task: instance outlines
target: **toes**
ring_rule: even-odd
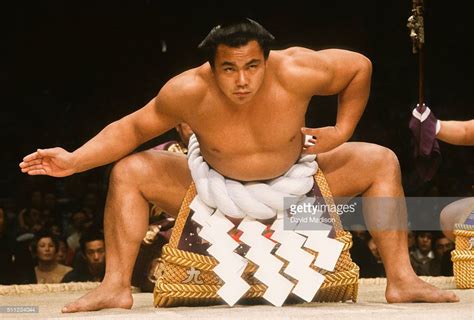
[[[61,310],[62,313],[67,313],[72,312],[70,311],[68,306],[64,306]]]
[[[459,302],[460,300],[458,296],[456,294],[452,293],[451,294],[450,301],[453,302]]]
[[[73,304],[75,303],[71,303],[66,305],[62,308],[61,312],[64,313],[70,313],[75,312],[77,311],[77,307]]]

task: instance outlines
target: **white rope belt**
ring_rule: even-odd
[[[266,183],[254,182],[243,183],[230,179],[224,177],[214,170],[210,168],[201,155],[199,144],[195,135],[192,135],[189,142],[188,151],[188,163],[197,191],[199,198],[209,207],[219,209],[224,215],[236,218],[243,218],[246,216],[256,219],[267,219],[275,217],[277,213],[284,211],[284,197],[290,197],[295,198],[302,197],[308,193],[313,186],[314,182],[313,176],[319,167],[315,161],[316,155],[306,155],[301,157],[298,162],[289,169],[285,174]]]

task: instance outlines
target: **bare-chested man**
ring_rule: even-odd
[[[99,287],[63,308],[64,313],[117,307],[131,308],[133,302],[130,287],[130,280],[135,258],[147,227],[148,202],[153,202],[169,213],[176,214],[191,180],[186,158],[176,153],[160,152],[143,152],[129,155],[137,146],[185,121],[191,126],[199,141],[202,155],[213,168],[224,176],[243,181],[264,180],[280,176],[292,166],[303,152],[318,154],[318,161],[335,196],[403,197],[399,166],[395,153],[383,147],[365,143],[345,143],[351,136],[363,112],[369,96],[371,64],[367,58],[359,54],[342,50],[316,51],[295,47],[280,51],[269,51],[268,45],[274,37],[258,24],[249,20],[214,28],[201,46],[209,52],[209,62],[176,76],[165,84],[156,97],[141,109],[109,125],[96,136],[74,152],[58,148],[39,150],[25,157],[20,166],[22,171],[31,175],[46,175],[62,177],[116,161],[111,174],[104,221],[107,252],[105,278]],[[371,231],[385,266],[388,279],[386,298],[388,302],[424,301],[437,302],[459,301],[453,293],[440,290],[420,280],[411,268],[407,247],[407,230]],[[306,109],[313,95],[339,95],[337,120],[335,126],[314,129],[304,128]],[[406,219],[406,212],[382,212],[368,208],[365,213],[366,222],[381,220],[395,224]],[[314,136],[314,146],[304,144],[304,133]]]

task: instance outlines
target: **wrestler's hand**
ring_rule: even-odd
[[[348,140],[347,135],[341,130],[335,126],[327,126],[329,127],[315,128],[301,128],[301,132],[305,135],[309,135],[313,137],[303,146],[303,154],[317,154],[326,152],[331,150],[337,147]]]
[[[29,175],[47,175],[55,177],[63,177],[71,175],[75,173],[74,166],[74,157],[71,153],[61,148],[57,147],[56,148],[46,149],[40,149],[24,157],[22,162],[19,165],[23,173],[27,173]]]

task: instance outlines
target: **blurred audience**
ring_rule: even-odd
[[[13,262],[14,256],[12,240],[9,237],[7,233],[7,221],[4,210],[1,206],[0,209],[0,285],[8,285],[14,283],[13,273],[14,275],[14,266]]]
[[[92,225],[92,222],[88,216],[84,211],[77,211],[72,214],[71,219],[71,227],[70,234],[67,238],[67,243],[69,247],[74,251],[78,250],[80,247],[80,239],[83,232]]]

